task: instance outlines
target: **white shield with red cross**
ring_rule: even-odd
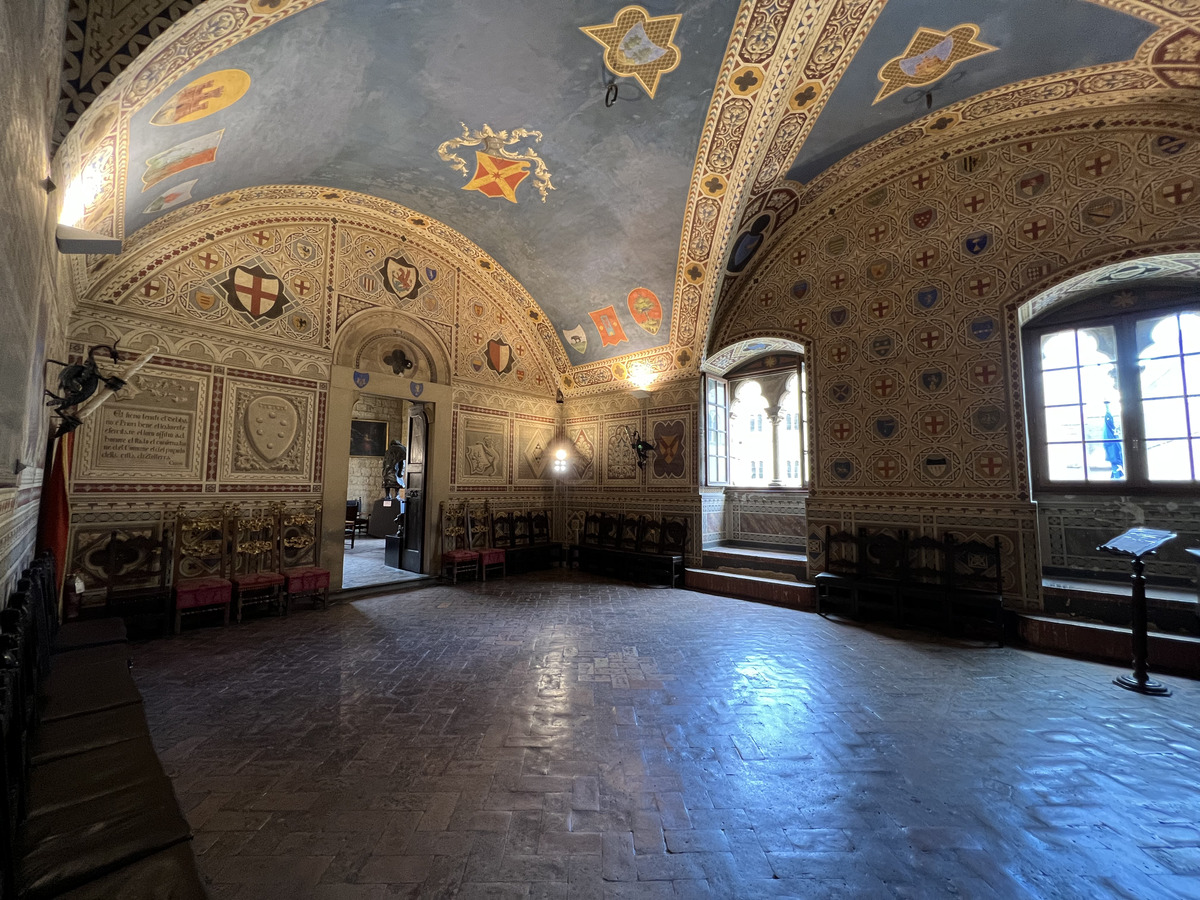
[[[225,285],[229,302],[232,307],[256,320],[277,318],[283,311],[285,303],[280,279],[269,274],[259,266],[248,268],[236,266],[231,271]]]

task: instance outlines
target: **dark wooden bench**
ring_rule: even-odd
[[[984,633],[1003,646],[1004,628],[1002,560],[999,537],[989,542],[957,539],[954,535],[910,537],[905,529],[892,533],[861,528],[855,533],[825,527],[825,570],[815,576],[818,614],[841,615],[858,619],[882,619],[898,625],[928,627],[955,633]]]
[[[507,573],[519,573],[548,568],[557,561],[561,545],[551,540],[551,529],[549,512],[543,509],[528,511],[495,511],[490,513],[491,548],[505,550],[505,565]]]
[[[608,574],[627,580],[681,587],[687,543],[688,521],[686,517],[669,515],[659,518],[642,515],[586,513],[581,541],[572,547],[572,556],[583,570]]]
[[[0,618],[0,820],[0,896],[36,900],[67,895],[78,898],[206,898],[190,844],[191,832],[151,741],[139,693],[130,673],[129,647],[115,626],[104,641],[92,622],[85,622],[82,633],[67,625],[58,632],[56,589],[52,557],[41,557],[24,573]],[[74,629],[78,636],[60,641],[60,636]],[[93,635],[89,641],[77,638],[85,631]]]

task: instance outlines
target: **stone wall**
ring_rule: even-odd
[[[725,492],[724,519],[724,540],[769,545],[781,549],[805,551],[806,545],[805,501],[808,493],[798,490],[779,489],[755,490],[727,488]]]

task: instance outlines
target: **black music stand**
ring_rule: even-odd
[[[1147,611],[1143,557],[1154,554],[1158,548],[1177,537],[1174,532],[1144,528],[1134,528],[1112,539],[1096,549],[1131,558],[1132,570],[1132,616],[1133,674],[1116,677],[1113,683],[1126,689],[1153,696],[1170,696],[1171,690],[1163,684],[1149,678],[1147,667],[1148,642],[1147,627]]]

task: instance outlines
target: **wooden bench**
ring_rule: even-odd
[[[963,541],[950,534],[912,538],[905,529],[892,533],[861,528],[855,533],[825,527],[825,570],[815,576],[818,613],[841,615],[858,619],[884,619],[896,625],[930,627],[951,632],[987,633],[1003,647],[1004,627],[1002,559],[999,537],[988,543],[975,539]]]
[[[56,586],[52,557],[40,557],[20,580],[0,618],[0,745],[0,869],[0,895],[35,900],[66,895],[77,898],[206,898],[190,844],[190,829],[151,742],[140,695],[129,672],[129,647],[118,635],[106,642],[58,641]]]
[[[527,572],[551,567],[557,560],[561,546],[551,540],[551,524],[548,510],[537,509],[526,511],[493,511],[490,516],[491,547],[505,550],[507,572],[513,573]]]
[[[667,515],[657,519],[646,515],[586,513],[581,541],[570,549],[582,570],[598,572],[633,581],[678,586],[682,585],[687,538],[688,522],[687,517]]]

